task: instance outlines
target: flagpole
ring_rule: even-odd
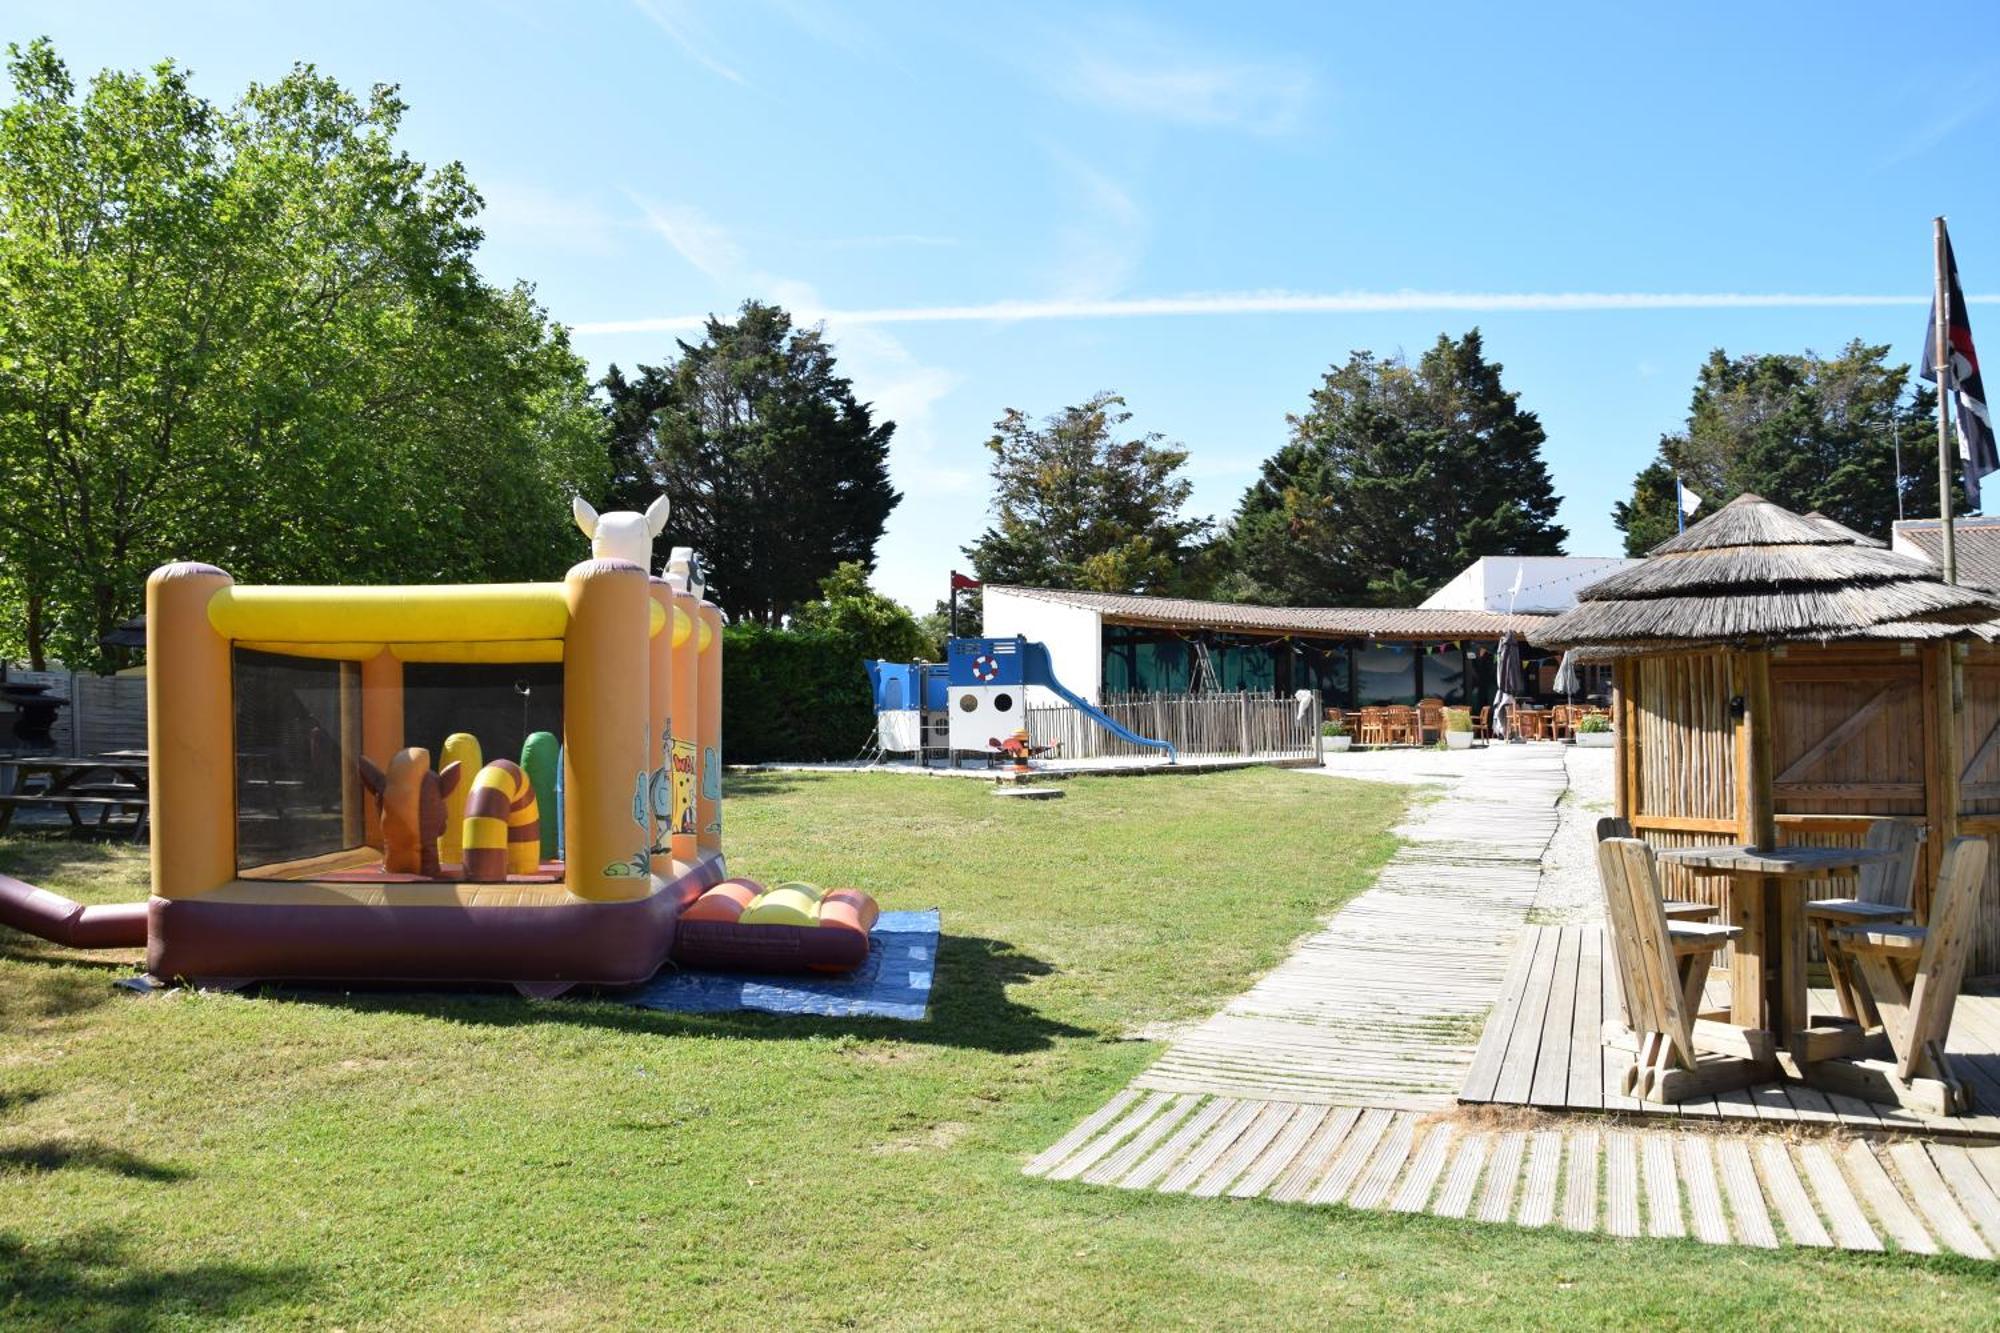
[[[1951,375],[1951,353],[1949,344],[1950,300],[1948,245],[1945,218],[1934,217],[1935,315],[1933,360],[1937,370],[1938,452],[1943,579],[1946,584],[1956,584],[1955,534],[1950,492],[1952,478],[1949,421],[1949,387]]]
[[[1677,531],[1684,533],[1686,512],[1684,488],[1680,478],[1676,474],[1676,499]]]

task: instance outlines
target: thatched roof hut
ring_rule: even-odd
[[[1662,846],[1784,842],[1855,845],[1877,819],[1921,820],[1928,828],[1918,905],[1922,909],[1944,845],[1960,833],[2000,838],[2000,597],[1981,589],[1947,585],[1933,564],[1873,546],[1755,496],[1746,494],[1656,548],[1644,562],[1581,590],[1577,607],[1535,631],[1534,640],[1548,647],[1583,647],[1614,661],[1617,808],[1647,840]],[[1975,972],[2000,972],[2000,855],[1983,890],[1973,949]],[[1676,897],[1726,900],[1726,883],[1669,870],[1668,889]],[[1823,897],[1851,887],[1829,883]]]
[[[1646,561],[1580,590],[1576,607],[1535,631],[1534,641],[1548,647],[1663,648],[1686,646],[1760,646],[1783,642],[1821,642],[1861,638],[1924,639],[1967,634],[1989,637],[1981,628],[2000,613],[2000,599],[1979,590],[1943,584],[1931,563],[1860,543],[1837,524],[1799,515],[1747,493],[1651,551]]]

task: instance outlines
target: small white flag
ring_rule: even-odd
[[[1677,481],[1680,493],[1680,508],[1684,517],[1692,517],[1703,502],[1701,497],[1684,485]]]

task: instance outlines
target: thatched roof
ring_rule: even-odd
[[[1808,520],[1817,524],[1831,533],[1849,540],[1860,545],[1881,548],[1888,547],[1889,543],[1856,530],[1828,517],[1815,509],[1803,516]]]
[[[1831,520],[1798,515],[1747,493],[1652,551],[1644,562],[1580,590],[1577,607],[1539,628],[1532,636],[1542,646],[1638,649],[1850,639],[1925,639],[1964,633],[1988,639],[2000,632],[2000,597],[1979,589],[1946,585],[1930,563],[1870,545]]]

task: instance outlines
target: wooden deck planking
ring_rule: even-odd
[[[1456,1132],[1451,1125],[1442,1123],[1433,1126],[1426,1136],[1401,1184],[1388,1202],[1391,1210],[1403,1212],[1423,1211],[1430,1201],[1436,1183],[1446,1164]]]
[[[1855,1140],[1842,1154],[1848,1177],[1876,1220],[1900,1249],[1920,1254],[1936,1254],[1938,1246],[1867,1143]]]
[[[1657,1116],[1717,1118],[1868,1131],[1896,1130],[2000,1141],[2000,1095],[1984,1096],[1985,1079],[2000,1079],[2000,996],[1989,985],[1960,996],[1948,1047],[1980,1097],[1975,1113],[1945,1119],[1788,1082],[1768,1083],[1676,1104],[1650,1103],[1623,1094],[1620,1084],[1632,1053],[1603,1045],[1603,1016],[1619,1011],[1616,970],[1601,926],[1524,926],[1499,1001],[1490,1016],[1458,1100],[1530,1106],[1553,1110],[1640,1112]],[[1833,993],[1823,988],[1812,993],[1817,1012],[1834,1012]],[[1726,982],[1713,978],[1705,1003],[1716,1003]],[[1587,986],[1594,969],[1597,986]]]
[[[1563,1136],[1558,1131],[1547,1130],[1534,1133],[1531,1140],[1519,1207],[1515,1220],[1521,1226],[1534,1228],[1548,1225],[1554,1218],[1557,1182],[1562,1160]]]
[[[1696,1238],[1710,1244],[1730,1244],[1731,1238],[1716,1174],[1711,1142],[1707,1138],[1697,1135],[1683,1135],[1677,1141],[1680,1171],[1686,1190],[1690,1224]]]
[[[1924,1216],[1933,1234],[1943,1245],[1956,1253],[1977,1259],[1991,1259],[1993,1254],[1966,1216],[1935,1167],[1923,1144],[1905,1141],[1889,1145],[1888,1154],[1920,1213]]]
[[[1540,885],[1540,858],[1557,826],[1556,803],[1566,784],[1559,750],[1500,753],[1478,799],[1426,802],[1399,831],[1407,840],[1369,888],[1298,945],[1286,960],[1200,1026],[1173,1042],[1134,1085],[1154,1091],[1431,1110],[1452,1106],[1478,1056],[1477,1027],[1508,983],[1515,937]]]
[[[1187,1151],[1215,1122],[1228,1112],[1232,1104],[1225,1099],[1216,1099],[1180,1126],[1171,1137],[1150,1152],[1117,1181],[1120,1186],[1128,1188],[1149,1188],[1162,1179],[1181,1159]]]
[[[1528,1138],[1524,1132],[1514,1131],[1500,1135],[1485,1173],[1485,1185],[1474,1213],[1477,1220],[1488,1222],[1505,1222],[1511,1215]]]
[[[1384,1138],[1382,1145],[1364,1175],[1345,1200],[1349,1206],[1360,1209],[1373,1209],[1382,1205],[1407,1161],[1415,1139],[1418,1116],[1405,1112],[1396,1115]]]
[[[2000,1073],[2000,994],[1964,995],[1951,1043],[1982,1102],[1981,1115],[1940,1122],[1803,1087],[1774,1084],[1675,1107],[1640,1103],[1619,1093],[1615,1074],[1627,1057],[1602,1047],[1603,1016],[1618,1011],[1616,976],[1597,925],[1523,926],[1562,785],[1525,764],[1507,797],[1425,806],[1403,831],[1410,840],[1370,889],[1297,947],[1285,963],[1164,1052],[1156,1065],[1022,1168],[1030,1176],[1158,1191],[1392,1210],[1501,1223],[1763,1246],[1810,1245],[1990,1256],[2000,1242],[2000,1146],[1872,1142],[1843,1136],[1943,1129],[1975,1141],[1986,1129],[1999,1141]],[[1644,1123],[1573,1121],[1489,1131],[1426,1118],[1452,1102],[1506,1101],[1560,1111],[1643,1111]],[[1794,1144],[1754,1136],[1793,1125],[1819,1135]],[[1485,1015],[1478,1039],[1441,1037]],[[1727,998],[1718,973],[1705,1004]],[[1697,1116],[1724,1133],[1693,1130]]]
[[[1807,1143],[1799,1145],[1798,1154],[1830,1229],[1834,1243],[1844,1249],[1878,1251],[1885,1248],[1869,1224],[1830,1150],[1823,1143]]]
[[[1587,1232],[1596,1230],[1599,1211],[1599,1134],[1593,1129],[1583,1129],[1572,1135],[1568,1145],[1563,1226],[1569,1230]]]

